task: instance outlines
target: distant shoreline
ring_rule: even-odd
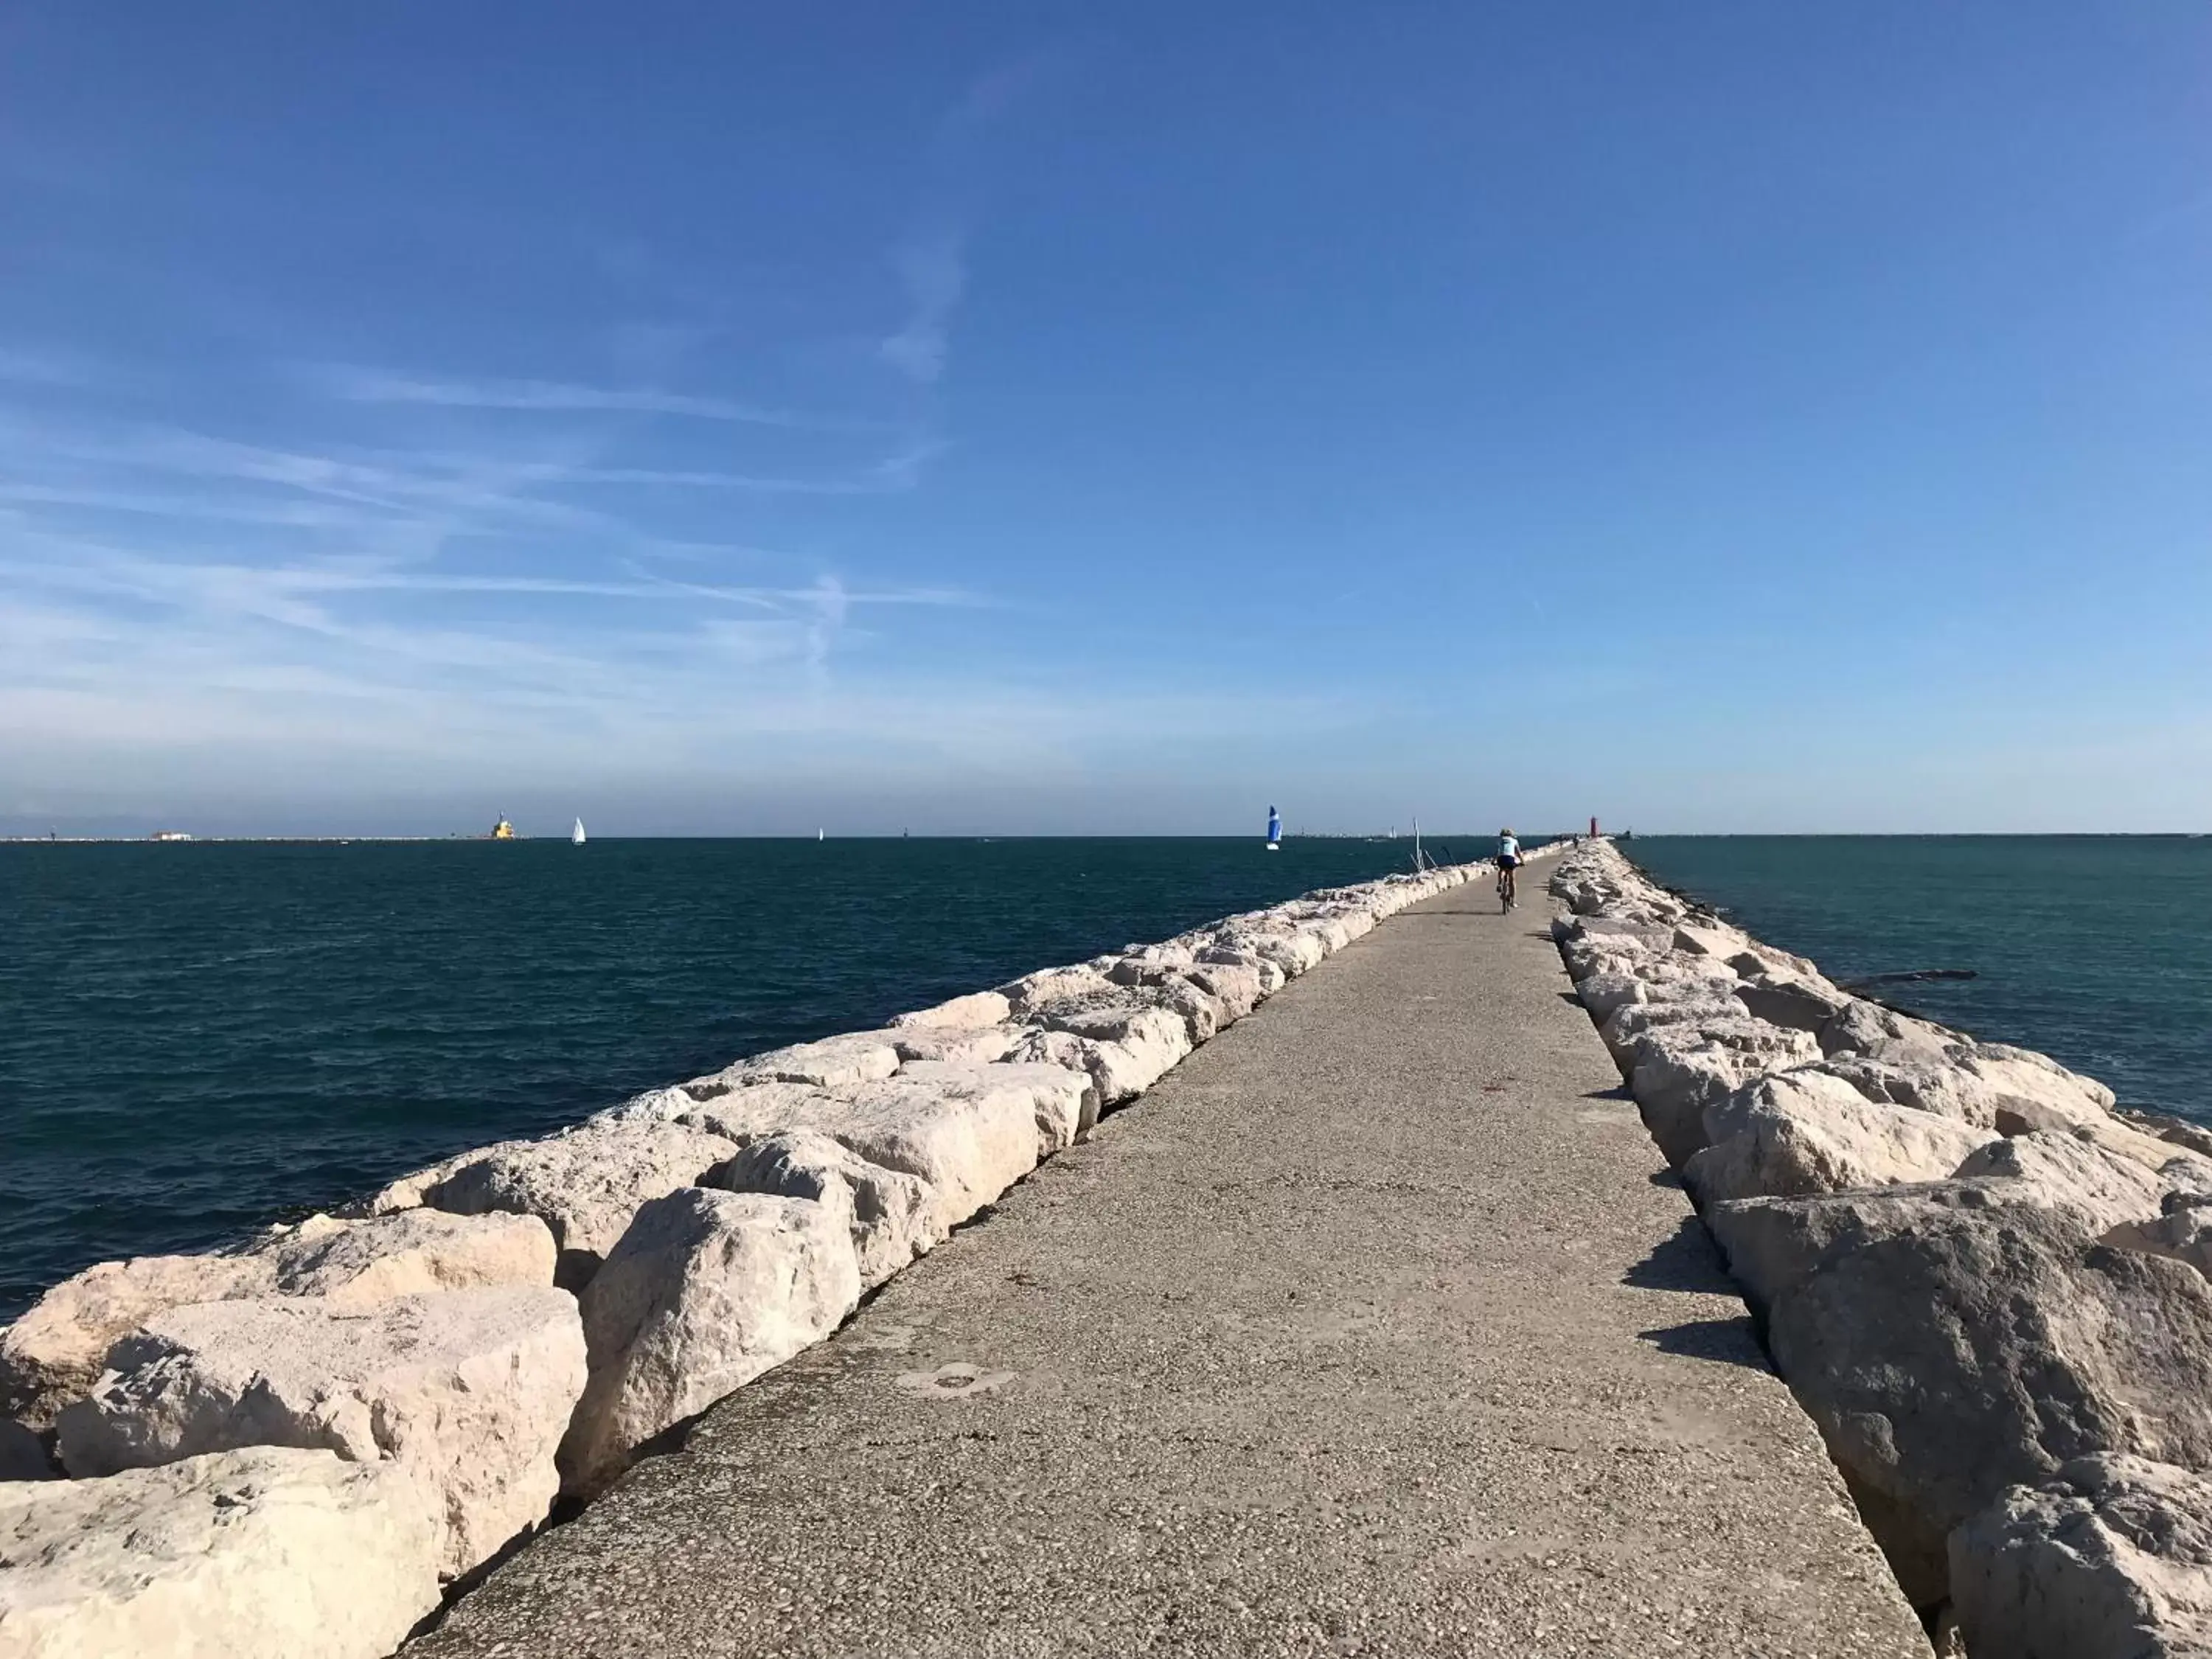
[[[490,840],[487,836],[455,834],[444,836],[185,836],[165,838],[155,836],[0,836],[0,845],[132,845],[270,844],[335,845],[358,843],[423,843]]]
[[[222,844],[231,848],[348,848],[351,845],[441,845],[482,841],[538,841],[568,843],[565,834],[546,834],[543,836],[496,836],[455,832],[441,836],[0,836],[0,848],[205,848]],[[945,836],[902,836],[898,834],[866,834],[863,836],[838,836],[838,841],[1249,841],[1259,843],[1259,836],[1066,836],[1066,833],[1024,836],[1020,834],[949,834]],[[592,836],[596,841],[817,841],[798,833],[795,836]],[[1282,841],[1364,841],[1413,844],[1413,836],[1369,836],[1313,830],[1285,834]],[[1482,834],[1460,834],[1456,836],[1426,836],[1441,848],[1452,841],[1489,842]]]

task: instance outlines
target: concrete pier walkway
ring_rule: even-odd
[[[1536,892],[1510,918],[1479,884],[1411,909],[1290,987],[888,1287],[836,1336],[710,1412],[679,1452],[647,1462],[581,1516],[523,1549],[408,1652],[425,1659],[480,1656],[1613,1655],[1919,1656],[1929,1648],[1803,1417],[1765,1364],[1704,1231],[1651,1145],[1561,969]]]

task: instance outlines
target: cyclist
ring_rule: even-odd
[[[1516,903],[1516,872],[1522,860],[1520,846],[1511,828],[1501,829],[1497,859],[1498,872],[1498,887],[1503,909],[1509,910]]]

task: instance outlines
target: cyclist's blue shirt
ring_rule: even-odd
[[[1498,856],[1502,858],[1519,859],[1520,850],[1517,839],[1510,836],[1500,839]]]

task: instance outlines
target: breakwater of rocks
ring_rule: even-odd
[[[2192,1124],[2118,1110],[2110,1090],[2026,1048],[1976,1041],[1838,988],[1808,962],[1764,945],[1649,881],[1609,844],[1592,842],[1561,860],[1550,886],[1566,908],[1554,928],[1567,968],[1657,1144],[1686,1183],[1753,1309],[1777,1367],[1818,1426],[1864,1518],[1942,1650],[1981,1659],[2130,1659],[2212,1653],[2212,1136]]]
[[[866,1295],[1284,985],[1408,905],[1492,871],[1482,862],[1332,889],[900,1016],[885,1026],[763,1054],[611,1108],[556,1136],[478,1148],[397,1180],[348,1211],[273,1230],[235,1252],[102,1262],[52,1287],[0,1340],[0,1658],[194,1652],[289,1659],[374,1659],[392,1650],[449,1595],[544,1522],[557,1500],[587,1501],[653,1441],[835,1330]]]

